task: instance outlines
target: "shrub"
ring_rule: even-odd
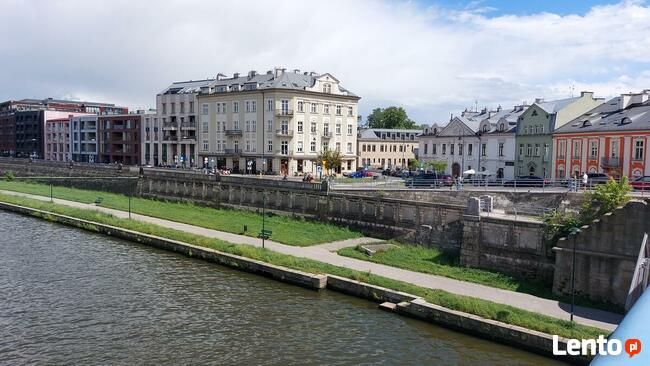
[[[13,181],[15,179],[15,175],[10,171],[6,171],[3,175],[4,180],[9,181]]]

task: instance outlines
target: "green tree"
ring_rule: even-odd
[[[320,152],[317,158],[318,163],[322,163],[324,160],[326,167],[326,169],[331,170],[337,170],[341,168],[342,162],[342,156],[339,150],[330,150],[329,148]]]
[[[367,118],[369,128],[399,129],[413,129],[417,127],[416,123],[408,118],[406,111],[401,107],[390,106],[384,109],[380,108],[375,108]]]
[[[432,169],[433,170],[437,172],[444,172],[447,166],[447,162],[446,161],[430,160],[426,165],[431,167]]]
[[[421,165],[421,164],[417,159],[413,158],[410,158],[408,162],[408,167],[410,171],[418,169]]]

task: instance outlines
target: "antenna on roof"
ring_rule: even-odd
[[[475,100],[475,112],[478,112],[478,100]]]
[[[573,98],[575,86],[572,83],[569,88],[570,92],[570,97]]]

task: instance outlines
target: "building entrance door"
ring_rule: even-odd
[[[461,168],[460,169],[460,164],[456,163],[455,162],[452,166],[452,177],[456,177],[460,176],[460,172]]]

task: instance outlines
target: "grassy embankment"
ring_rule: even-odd
[[[261,230],[262,215],[250,211],[226,209],[217,209],[186,203],[170,202],[134,197],[131,202],[131,212],[140,214],[222,231],[251,236],[257,236]],[[363,234],[344,227],[292,217],[273,215],[267,215],[265,228],[272,231],[271,240],[286,244],[298,246],[306,246],[358,237]],[[53,197],[84,203],[93,203],[101,196],[101,202],[98,206],[121,210],[128,211],[128,196],[119,194],[57,186],[53,186]],[[34,183],[17,180],[11,181],[0,181],[0,189],[46,196],[50,196],[50,186],[46,184]],[[244,233],[244,225],[247,229]]]
[[[350,247],[341,249],[336,253],[340,255],[423,273],[431,274],[485,285],[502,289],[534,295],[540,297],[562,301],[570,303],[570,298],[553,294],[550,285],[498,272],[460,266],[459,257],[447,255],[436,248],[429,248],[418,246],[395,244],[399,246],[370,256],[360,251],[358,247]],[[604,310],[622,313],[622,309],[611,304],[597,303],[584,298],[576,298],[576,303],[586,306],[599,308]]]
[[[576,324],[509,306],[465,296],[456,295],[440,290],[429,289],[371,274],[339,267],[308,259],[291,256],[251,246],[239,245],[133,220],[118,218],[98,211],[82,209],[22,197],[0,194],[0,201],[38,209],[123,228],[202,246],[286,267],[311,273],[332,274],[420,296],[432,303],[451,309],[456,310],[550,334],[556,334],[570,338],[594,338],[601,334],[609,334],[606,331],[591,327]],[[87,225],[83,225],[85,230],[93,230]]]

